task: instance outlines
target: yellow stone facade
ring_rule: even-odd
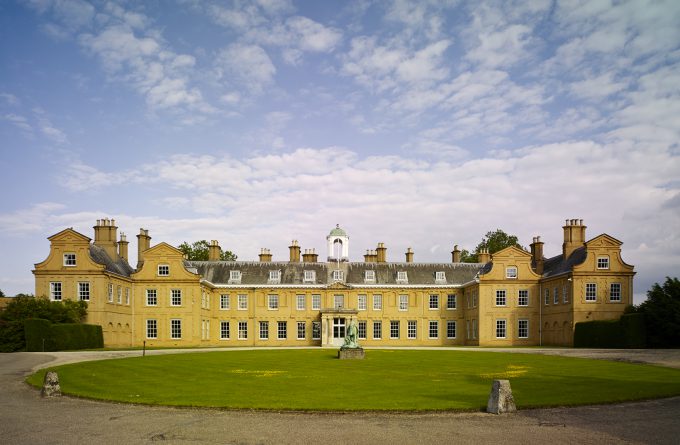
[[[359,343],[364,346],[495,346],[572,345],[575,322],[618,318],[632,301],[634,270],[621,259],[621,242],[604,233],[586,242],[584,224],[579,220],[567,220],[562,254],[546,260],[540,238],[534,238],[530,253],[512,246],[492,255],[482,251],[479,263],[459,263],[459,251],[455,247],[451,263],[413,263],[413,250],[405,252],[405,262],[387,262],[387,249],[382,243],[365,254],[363,263],[348,261],[349,236],[337,226],[328,236],[328,262],[319,262],[315,250],[302,251],[296,240],[291,244],[289,261],[274,261],[266,248],[260,254],[260,261],[219,262],[219,244],[211,241],[209,261],[187,261],[179,250],[163,242],[152,247],[147,229],[138,234],[138,267],[128,265],[127,241],[124,235],[117,241],[117,228],[114,220],[97,220],[94,241],[70,228],[51,236],[48,258],[35,265],[36,295],[58,300],[79,299],[88,301],[88,323],[102,325],[106,347],[153,346],[171,347],[192,346],[340,346],[346,327],[355,320],[359,326]]]

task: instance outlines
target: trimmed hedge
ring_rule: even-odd
[[[27,319],[24,325],[27,351],[52,351],[69,350],[103,348],[103,335],[101,326],[97,325],[64,323],[52,324],[47,320],[41,319]]]
[[[644,348],[646,344],[645,325],[644,314],[636,313],[622,315],[619,320],[607,320],[584,322],[575,324],[574,343],[574,347],[605,348]]]

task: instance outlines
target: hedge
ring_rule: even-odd
[[[27,351],[52,351],[103,348],[103,335],[101,326],[98,325],[65,323],[53,324],[47,320],[41,319],[27,319],[24,324]]]
[[[619,320],[608,320],[584,322],[575,324],[574,343],[574,347],[609,348],[644,348],[646,344],[645,325],[644,314],[639,313],[623,314]]]

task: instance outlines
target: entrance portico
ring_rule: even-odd
[[[331,308],[321,309],[321,319],[322,323],[321,334],[321,347],[338,347],[343,346],[346,329],[352,322],[356,322],[358,311],[355,309]]]

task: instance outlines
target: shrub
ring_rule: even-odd
[[[99,348],[103,347],[103,335],[101,326],[84,324],[52,324],[48,320],[40,319],[30,319],[25,321],[26,351],[55,351],[66,350]]]
[[[577,323],[575,327],[574,342],[574,347],[608,348],[640,348],[645,347],[646,342],[645,333],[645,324],[644,315],[639,313],[623,314],[619,320],[602,320]]]

